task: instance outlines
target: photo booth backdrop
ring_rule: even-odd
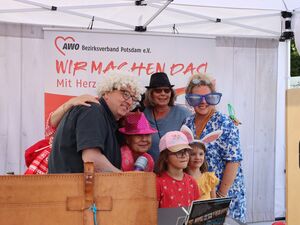
[[[172,82],[176,87],[175,89],[178,96],[177,103],[181,104],[185,104],[184,92],[186,84],[190,76],[195,73],[205,73],[214,74],[216,53],[216,44],[215,39],[202,38],[200,43],[198,38],[177,36],[176,38],[165,35],[155,35],[117,34],[90,32],[80,32],[57,30],[47,30],[45,33],[45,48],[46,56],[44,62],[45,90],[45,118],[47,118],[49,113],[58,107],[66,98],[86,93],[90,93],[96,95],[97,83],[100,82],[114,70],[125,71],[122,73],[130,73],[137,77],[143,87],[149,84],[150,75],[156,72],[164,71],[169,75]]]
[[[276,193],[275,180],[278,176],[275,172],[275,165],[284,163],[283,161],[275,162],[276,152],[284,150],[282,146],[276,145],[277,107],[283,102],[278,102],[278,46],[278,41],[270,39],[220,38],[209,40],[215,44],[213,58],[213,72],[217,80],[217,87],[223,94],[222,103],[218,106],[221,111],[227,113],[226,103],[231,103],[235,108],[238,118],[243,122],[240,127],[241,137],[241,143],[244,155],[243,166],[246,178],[248,221],[260,221],[273,220],[275,216],[275,196],[279,198],[280,192]],[[6,24],[10,31],[20,31],[20,35],[16,37],[10,33],[1,34],[1,72],[1,111],[0,168],[1,175],[12,170],[17,174],[23,173],[25,169],[24,156],[25,149],[43,137],[44,131],[44,116],[45,102],[44,95],[47,84],[47,77],[48,71],[46,59],[42,57],[44,53],[48,54],[45,47],[47,42],[44,38],[42,28],[35,27],[13,26]],[[207,42],[207,39],[197,38],[198,42]],[[279,208],[279,213],[283,214],[284,208]],[[161,49],[161,54],[169,54]],[[112,34],[120,37],[124,34]],[[132,38],[140,39],[143,35]],[[101,38],[102,33],[96,33]],[[171,76],[171,82],[175,82]]]
[[[66,27],[61,30],[66,31],[67,27],[78,28],[85,31],[87,27],[92,28],[94,32],[119,34],[128,33],[140,36],[161,34],[173,37],[182,36],[198,37],[200,43],[205,38],[214,38],[216,47],[213,74],[217,79],[217,88],[224,94],[219,110],[226,112],[226,103],[233,104],[238,117],[243,123],[240,127],[244,158],[243,167],[245,172],[248,200],[248,221],[267,221],[285,215],[285,181],[285,137],[285,93],[289,71],[289,41],[277,42],[284,30],[284,20],[281,16],[281,11],[293,11],[292,25],[299,48],[299,1],[295,0],[280,1],[282,0],[254,1],[249,2],[241,1],[140,1],[148,4],[136,7],[135,1],[83,1],[21,1],[4,0],[0,7],[0,69],[1,73],[0,92],[1,125],[0,130],[0,175],[12,170],[17,174],[25,171],[24,150],[35,142],[43,137],[44,130],[45,88],[45,64],[45,35],[43,27]],[[145,33],[132,32],[141,26],[148,28]]]

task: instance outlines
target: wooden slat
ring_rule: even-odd
[[[43,55],[47,54],[44,50],[44,43],[42,39],[33,39],[23,38],[22,43],[22,108],[21,106],[22,114],[22,118],[21,125],[22,129],[21,146],[19,150],[19,154],[21,155],[21,167],[19,172],[25,171],[24,151],[30,146],[36,142],[44,137],[44,92],[44,80],[45,72],[44,68]]]
[[[253,198],[255,198],[255,202],[253,205],[253,209],[255,210],[255,214],[253,218],[254,221],[270,221],[274,220],[274,200],[275,196],[274,192],[275,176],[275,144],[276,110],[276,98],[277,94],[276,90],[277,78],[277,69],[275,65],[277,65],[277,49],[271,43],[264,40],[258,40],[257,44],[256,55],[255,97],[255,137],[254,141],[255,149],[254,147],[253,186]]]
[[[20,143],[21,129],[20,125],[21,117],[21,58],[20,50],[21,46],[21,38],[0,37],[1,48],[0,49],[0,55],[6,57],[2,57],[1,64],[1,108],[1,119],[0,134],[3,139],[4,143],[0,144],[5,146],[1,153],[1,168],[4,172],[13,171],[19,173],[20,163],[21,157],[18,151],[20,148]]]
[[[254,154],[254,145],[253,141],[254,139],[255,127],[253,126],[255,119],[255,67],[256,39],[239,39],[235,41],[234,54],[234,75],[233,86],[234,94],[232,98],[232,103],[235,109],[237,116],[243,124],[239,126],[240,132],[241,146],[244,159],[242,162],[242,166],[245,178],[247,202],[247,216],[248,220],[252,221],[255,214],[255,210],[252,205],[255,205],[255,198],[253,195],[253,183],[254,175],[253,177]]]

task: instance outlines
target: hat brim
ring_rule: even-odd
[[[147,129],[143,130],[130,131],[126,131],[125,126],[124,128],[120,128],[119,131],[124,134],[129,135],[136,135],[151,134],[159,132],[156,129],[152,128]]]
[[[150,88],[154,88],[167,87],[172,88],[176,85],[169,85],[163,86],[159,85],[157,86],[145,86],[145,88],[150,89]]]
[[[179,145],[178,145],[166,148],[168,149],[168,150],[175,153],[176,152],[180,151],[184,149],[193,149],[187,144],[181,144]]]

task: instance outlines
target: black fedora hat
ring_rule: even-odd
[[[152,73],[150,80],[149,86],[145,86],[145,88],[149,89],[150,88],[167,87],[171,88],[175,85],[171,85],[169,80],[167,74],[163,72],[158,72],[153,74]]]

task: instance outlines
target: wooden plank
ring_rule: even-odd
[[[232,38],[217,38],[216,41],[217,50],[216,51],[216,74],[212,74],[216,79],[216,85],[217,91],[221,92],[222,94],[222,98],[220,103],[217,107],[217,109],[224,113],[227,113],[227,105],[232,99],[234,94],[233,90],[233,51],[234,39]]]
[[[231,102],[235,109],[238,118],[242,121],[242,125],[239,126],[240,133],[241,147],[243,154],[242,168],[244,173],[246,189],[247,209],[247,220],[252,221],[254,217],[255,211],[253,207],[255,201],[255,197],[253,194],[253,171],[254,159],[253,152],[254,146],[253,142],[254,138],[254,121],[255,109],[254,105],[255,87],[255,67],[256,39],[235,39],[234,54],[234,60],[233,64],[234,70],[234,75],[233,86],[234,94]]]
[[[3,120],[4,126],[0,126],[0,132],[3,140],[1,148],[1,159],[0,157],[1,170],[0,172],[3,173],[10,171],[17,173],[20,171],[20,157],[19,153],[20,145],[20,138],[21,104],[21,72],[20,68],[21,60],[20,50],[21,46],[21,38],[0,37],[1,48],[0,49],[0,54],[6,57],[2,57],[1,74],[1,97],[2,95],[1,104],[1,120]]]
[[[44,41],[41,39],[33,39],[23,38],[22,41],[22,109],[22,119],[21,123],[22,131],[21,140],[19,154],[21,158],[20,166],[21,168],[21,173],[23,173],[26,169],[24,157],[24,153],[27,148],[32,145],[36,142],[44,137],[44,79],[45,71],[43,70],[44,66],[43,59],[44,59],[43,54],[47,54],[43,52],[44,46],[43,48]]]
[[[274,206],[275,162],[275,138],[276,116],[276,105],[277,69],[277,48],[274,47],[270,41],[262,40],[258,40],[257,43],[256,66],[255,83],[256,87],[255,106],[255,120],[254,159],[253,174],[254,172],[253,187],[253,194],[255,197],[254,207],[256,212],[254,216],[254,221],[267,221],[274,220]]]
[[[22,25],[17,25],[1,23],[2,29],[0,33],[0,55],[3,56],[0,62],[1,74],[1,97],[0,106],[2,113],[0,119],[2,125],[0,129],[0,174],[12,171],[18,174],[25,172],[24,150],[35,142],[43,137],[44,123],[43,112],[44,108],[43,103],[43,73],[42,69],[43,65],[43,45],[43,34],[42,27],[38,26]]]

